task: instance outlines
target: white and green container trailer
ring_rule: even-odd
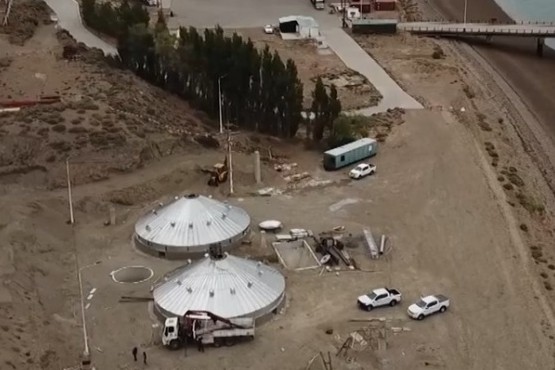
[[[335,170],[373,156],[377,153],[377,140],[370,138],[363,138],[336,148],[329,150],[324,153],[323,165],[326,170]]]

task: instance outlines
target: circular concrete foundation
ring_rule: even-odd
[[[119,269],[112,271],[111,274],[113,281],[119,283],[125,283],[129,284],[136,283],[140,283],[148,280],[152,278],[154,274],[153,270],[147,267],[141,266],[126,266]]]

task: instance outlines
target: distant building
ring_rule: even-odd
[[[320,36],[319,26],[317,22],[311,17],[295,15],[291,16],[283,17],[279,19],[279,29],[281,34],[284,39],[299,39],[316,38]]]
[[[358,9],[362,14],[367,14],[371,12],[372,10],[373,4],[373,0],[355,0],[350,2],[350,7]]]
[[[374,8],[375,11],[395,11],[397,7],[396,0],[373,0],[374,4],[373,8]]]
[[[363,14],[367,14],[376,11],[395,11],[397,8],[397,0],[354,0],[350,2],[350,7],[357,8]]]

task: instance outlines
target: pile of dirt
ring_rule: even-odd
[[[14,1],[12,4],[11,11],[9,16],[8,23],[5,27],[0,27],[0,33],[7,34],[10,43],[18,45],[23,45],[27,40],[33,36],[38,26],[51,23],[50,11],[47,5],[41,1]]]
[[[366,77],[355,71],[348,68],[345,72],[337,73],[328,72],[316,77],[312,77],[311,81],[315,83],[318,77],[321,77],[324,84],[328,89],[331,85],[335,85],[338,90],[339,95],[341,95],[345,101],[351,100],[351,97],[358,96],[356,97],[364,96],[368,97],[364,100],[362,100],[357,104],[348,104],[349,109],[357,109],[377,105],[383,97],[379,91],[374,87]]]

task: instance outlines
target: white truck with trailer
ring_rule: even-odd
[[[439,295],[431,295],[423,297],[417,302],[409,306],[407,312],[410,317],[414,319],[421,320],[428,316],[438,312],[442,313],[446,311],[450,305],[450,301],[446,296],[437,294]]]
[[[218,348],[222,345],[231,346],[241,339],[253,339],[255,332],[255,322],[253,318],[240,318],[226,319],[206,311],[188,311],[181,317],[172,317],[166,319],[162,335],[162,344],[172,349],[178,349],[187,344],[196,343],[199,339],[204,344],[211,344]]]
[[[365,295],[359,296],[357,300],[359,307],[367,311],[370,311],[374,308],[382,306],[394,306],[400,302],[402,296],[400,292],[395,289],[384,288],[374,289],[371,293]]]

